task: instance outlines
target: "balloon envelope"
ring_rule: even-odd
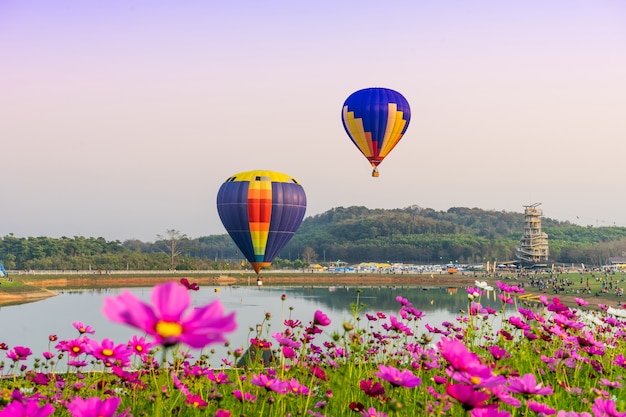
[[[255,170],[236,174],[227,179],[219,189],[217,197],[217,208],[221,221],[231,237],[258,274],[263,266],[268,266],[292,237],[302,222],[306,209],[306,197],[303,187],[291,176],[278,172],[263,170]]]
[[[410,107],[407,100],[399,92],[385,88],[368,88],[354,92],[348,97],[343,105],[342,116],[343,125],[349,137],[374,168],[373,176],[378,176],[376,168],[398,143],[407,129],[410,121]]]

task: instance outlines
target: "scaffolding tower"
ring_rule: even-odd
[[[520,241],[520,245],[516,247],[516,257],[524,267],[537,266],[544,264],[548,261],[549,255],[548,235],[541,230],[541,223],[542,211],[537,208],[541,203],[536,203],[531,205],[525,206],[524,215],[524,233]]]

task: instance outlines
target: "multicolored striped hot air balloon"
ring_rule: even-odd
[[[303,187],[291,176],[278,172],[263,170],[255,170],[236,174],[227,179],[219,189],[217,197],[217,208],[221,221],[229,234],[258,275],[262,267],[268,266],[292,237],[302,222],[306,209],[306,197]]]
[[[372,177],[379,177],[378,166],[397,144],[403,136],[408,127],[410,120],[410,107],[407,100],[399,93],[393,90],[384,88],[368,88],[354,92],[348,97],[343,106],[342,117],[344,128],[352,141],[371,164],[373,168]]]

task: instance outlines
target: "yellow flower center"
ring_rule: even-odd
[[[165,338],[180,336],[182,333],[182,327],[179,323],[163,321],[158,321],[155,327],[156,332],[162,337]]]
[[[113,351],[109,349],[103,349],[102,351],[102,355],[106,356],[108,357],[113,355]]]
[[[473,384],[477,385],[481,382],[481,378],[477,376],[473,376],[470,378],[470,382]]]
[[[143,347],[141,345],[137,345],[135,348],[136,351],[141,352],[143,351]]]
[[[77,353],[81,351],[80,347],[74,346],[73,348],[72,346],[72,351],[75,353]]]

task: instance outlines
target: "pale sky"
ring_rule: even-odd
[[[150,242],[170,228],[194,237],[225,233],[216,210],[216,194],[222,182],[234,173],[264,168],[290,174],[302,183],[308,198],[307,218],[335,207],[403,208],[413,205],[439,210],[462,207],[523,212],[523,206],[539,202],[546,217],[592,226],[626,226],[626,2],[621,0],[431,1],[266,1],[0,0],[0,236],[103,237],[109,240],[139,239]],[[371,166],[345,134],[341,120],[342,104],[353,91],[370,87],[387,87],[401,92],[411,104],[412,120],[403,139],[379,167],[380,178],[371,178]]]

